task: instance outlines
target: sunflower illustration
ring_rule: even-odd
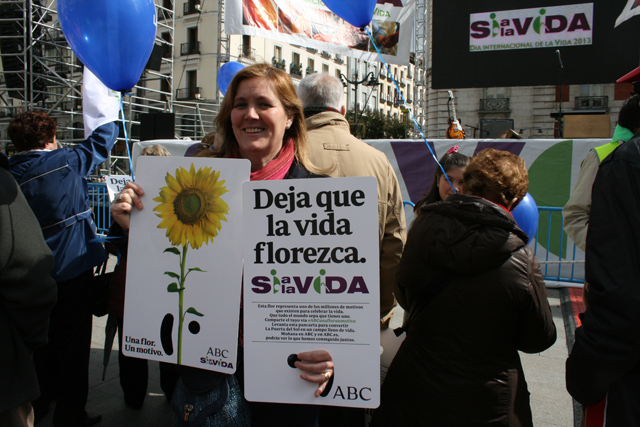
[[[219,180],[220,172],[208,167],[199,168],[196,173],[193,163],[188,171],[181,167],[176,170],[175,177],[168,173],[165,178],[167,185],[161,189],[159,197],[152,199],[160,204],[153,209],[162,220],[158,228],[167,228],[166,235],[174,246],[185,246],[188,242],[193,249],[197,249],[203,244],[207,244],[217,236],[221,226],[221,221],[226,221],[225,215],[228,214],[229,206],[220,196],[229,191],[222,185],[226,182]]]
[[[160,195],[152,200],[159,203],[154,209],[155,214],[162,219],[158,228],[167,230],[166,235],[173,247],[167,248],[164,252],[179,256],[180,273],[166,271],[164,274],[175,280],[167,286],[167,293],[178,293],[179,302],[177,363],[181,365],[181,355],[183,328],[185,317],[189,315],[200,317],[205,316],[192,306],[185,310],[183,309],[187,275],[194,271],[203,272],[199,267],[186,268],[187,251],[189,246],[196,250],[214,240],[222,226],[222,221],[226,221],[229,209],[228,204],[220,197],[228,191],[224,185],[225,181],[220,179],[220,171],[212,171],[211,167],[200,168],[196,171],[193,163],[188,171],[181,167],[176,170],[175,177],[167,173],[165,180],[168,185],[160,189]],[[182,246],[182,252],[178,247]]]

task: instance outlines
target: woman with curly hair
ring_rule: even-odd
[[[507,152],[486,148],[471,160],[464,174],[463,194],[450,195],[444,202],[425,205],[410,230],[398,273],[396,295],[400,304],[409,313],[404,326],[407,335],[390,367],[382,389],[380,408],[374,414],[372,425],[451,426],[533,426],[529,396],[518,351],[537,353],[549,348],[556,341],[556,333],[539,265],[527,243],[528,237],[516,224],[510,213],[527,192],[528,176],[523,159]]]

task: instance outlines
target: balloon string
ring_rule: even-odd
[[[124,96],[128,94],[122,90],[120,98],[120,107],[122,118],[123,128],[127,152],[130,168],[130,173],[132,181],[136,181],[134,176],[132,158],[129,145],[129,141],[127,133],[125,115],[123,102]]]
[[[385,67],[387,71],[387,75],[391,77],[396,89],[396,91],[400,96],[409,113],[411,118],[415,125],[418,130],[435,162],[436,162],[450,186],[454,193],[458,193],[457,192],[448,177],[444,169],[438,160],[431,147],[427,141],[425,136],[422,131],[422,130],[413,114],[411,109],[405,99],[404,96],[400,90],[398,84],[395,79],[376,44],[372,36],[367,27],[364,27],[365,30],[370,39],[372,44],[375,48],[379,56],[381,61]]]

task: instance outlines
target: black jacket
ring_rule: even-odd
[[[606,426],[611,427],[640,425],[640,136],[636,136],[623,144],[602,162],[593,186],[592,201],[586,249],[586,280],[590,285],[587,311],[583,314],[583,326],[577,329],[575,344],[566,365],[566,382],[569,393],[582,404],[588,405],[596,403],[606,396]]]
[[[532,426],[528,391],[517,350],[531,353],[543,351],[555,342],[556,332],[539,266],[530,248],[526,246],[527,236],[517,226],[511,215],[503,208],[487,200],[474,196],[452,195],[445,201],[424,206],[422,214],[417,217],[410,231],[399,269],[396,296],[409,315],[407,336],[393,362],[383,385],[380,408],[374,415],[374,425],[474,426]]]
[[[38,383],[32,359],[32,350],[46,344],[49,324],[49,315],[57,299],[56,284],[51,275],[53,267],[53,256],[45,242],[38,222],[14,179],[6,169],[6,157],[0,152],[0,409],[0,413],[24,403],[35,400],[39,395]]]

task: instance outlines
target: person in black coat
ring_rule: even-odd
[[[582,318],[582,326],[576,330],[575,343],[566,364],[566,385],[569,392],[577,401],[586,406],[596,404],[604,399],[604,425],[611,427],[640,425],[640,311],[640,180],[640,134],[636,134],[633,138],[620,146],[601,163],[592,190],[592,202],[586,243],[585,278],[589,284],[588,307]]]
[[[14,179],[7,170],[7,158],[0,152],[0,240],[0,426],[26,425],[30,421],[32,426],[34,416],[32,407],[30,402],[36,399],[40,393],[32,356],[33,350],[46,344],[49,325],[49,315],[56,301],[56,284],[51,275],[54,263],[52,253],[45,242],[38,222]]]
[[[517,225],[510,213],[527,192],[528,176],[523,159],[507,152],[487,148],[471,160],[464,174],[463,194],[453,194],[444,201],[424,205],[410,230],[398,273],[396,295],[400,304],[409,314],[404,326],[407,335],[390,367],[381,391],[381,407],[374,412],[372,426],[402,425],[413,426],[533,426],[527,387],[518,351],[534,353],[543,351],[555,343],[556,333],[542,275],[532,250],[527,246],[528,237]]]

